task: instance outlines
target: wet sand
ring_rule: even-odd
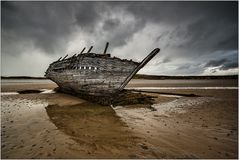
[[[70,95],[60,93],[42,94],[31,94],[1,95],[1,154],[2,158],[237,158],[238,156],[238,122],[238,90],[234,89],[219,89],[201,90],[193,89],[181,90],[169,89],[167,90],[152,90],[160,92],[192,94],[200,95],[197,97],[189,97],[169,95],[165,95],[154,93],[143,93],[150,95],[155,96],[155,102],[152,106],[155,110],[150,110],[148,106],[142,105],[117,106],[113,108],[109,106],[101,106]],[[211,86],[224,87],[237,87],[237,81],[233,80],[204,80],[190,81],[168,81],[132,80],[127,87],[172,86],[195,86],[206,87]],[[31,83],[29,84],[8,84],[2,85],[2,92],[13,92],[26,89],[54,89],[56,85],[52,83],[41,84],[37,83]]]

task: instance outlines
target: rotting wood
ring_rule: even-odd
[[[108,48],[109,42],[107,42],[103,53],[106,54]]]
[[[87,52],[88,53],[90,53],[93,47],[92,45]]]
[[[81,55],[83,53],[86,48],[84,47],[80,53]]]
[[[119,90],[122,90],[128,83],[138,71],[150,61],[160,50],[161,49],[157,48],[155,49],[143,60],[142,61],[132,72],[126,79],[120,87]]]
[[[56,61],[61,61],[59,60],[63,57],[61,57]]]
[[[90,52],[94,46],[91,46],[87,53],[83,53],[67,58],[66,59],[67,55],[59,61],[56,61],[50,64],[45,76],[53,81],[60,87],[63,92],[70,93],[76,93],[82,95],[88,95],[104,97],[113,97],[118,94],[119,94],[135,74],[156,55],[159,51],[158,47],[150,53],[141,63],[135,62],[131,60],[116,58],[118,57],[111,57],[110,54],[98,54]],[[104,52],[107,52],[108,44],[107,42]],[[81,52],[82,52],[86,49],[84,48]]]
[[[67,55],[61,60],[65,60],[68,55],[67,53]]]

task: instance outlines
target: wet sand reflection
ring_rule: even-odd
[[[116,154],[120,157],[130,158],[132,155],[125,154],[131,152],[128,150],[143,150],[137,142],[139,138],[133,135],[128,129],[127,125],[123,122],[120,119],[112,108],[108,106],[102,106],[88,102],[85,102],[80,104],[69,106],[48,105],[46,108],[47,113],[51,120],[56,126],[60,130],[71,137],[75,141],[80,144],[83,150],[87,149],[88,154],[109,154],[105,157],[117,157]]]

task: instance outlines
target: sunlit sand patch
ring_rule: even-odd
[[[39,94],[44,94],[57,93],[53,90],[49,89],[40,89],[40,91],[43,91]]]
[[[10,95],[16,95],[20,93],[16,92],[1,92],[1,96]]]
[[[199,105],[210,101],[214,99],[215,98],[205,97],[197,97],[191,98],[185,97],[181,97],[179,98],[169,102],[161,103],[157,103],[150,106],[153,108],[155,108],[155,111],[150,110],[147,108],[127,108],[120,106],[118,106],[114,108],[117,115],[121,117],[127,124],[135,123],[135,121],[141,121],[145,123],[147,121],[154,121],[155,119],[155,115],[160,116],[165,116],[170,117],[170,114],[175,113],[179,113],[177,114],[184,113],[187,111],[187,107],[191,107]],[[156,123],[150,122],[150,124],[158,124]]]
[[[10,95],[25,94],[33,94],[31,93],[36,94],[50,94],[55,93],[55,91],[50,89],[41,89],[37,90],[25,90],[17,92],[1,92],[1,96]]]
[[[174,112],[179,113],[185,113],[188,106],[189,107],[190,107],[198,105],[204,103],[211,100],[207,97],[199,97],[197,98],[185,98],[177,99],[173,101],[165,103],[161,103],[151,105],[158,110],[156,111],[158,115],[164,115],[169,116],[171,112],[172,114]]]
[[[160,96],[167,97],[172,97],[179,98],[183,96],[175,95],[163,94],[159,94]]]

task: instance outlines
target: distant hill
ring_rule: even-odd
[[[38,77],[24,76],[1,76],[1,79],[47,79],[44,77]]]
[[[147,75],[141,74],[137,74],[132,78],[137,79],[152,79],[157,80],[172,79],[238,79],[238,75],[225,75],[209,76],[174,76],[158,75]]]
[[[157,80],[174,79],[238,79],[238,75],[225,75],[209,76],[174,76],[158,75],[147,75],[141,74],[137,74],[132,78],[135,79],[152,79]],[[1,76],[1,79],[47,79],[44,77],[39,77],[23,76]]]

